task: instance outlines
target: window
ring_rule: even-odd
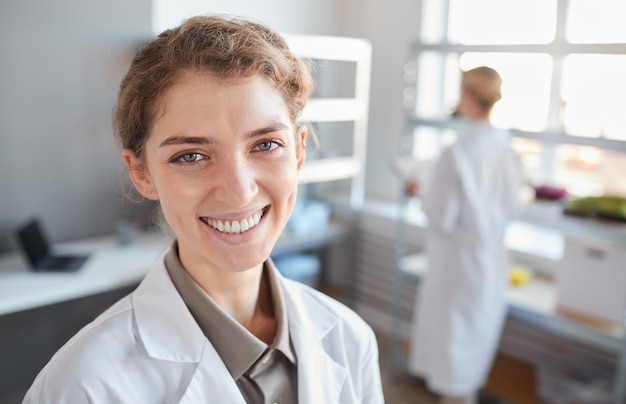
[[[563,114],[563,119],[566,132],[576,136],[595,137],[603,137],[626,141],[626,115],[624,111],[626,104],[626,56],[620,55],[570,54],[566,57],[563,64],[563,75],[561,97],[564,105]]]
[[[406,89],[402,99],[411,119],[403,145],[410,143],[413,156],[418,159],[431,159],[437,156],[443,146],[454,141],[455,123],[448,118],[458,99],[460,72],[481,65],[494,67],[503,78],[502,100],[496,104],[492,116],[494,125],[511,129],[514,136],[512,145],[521,154],[527,176],[535,185],[548,184],[563,186],[574,196],[613,194],[626,196],[626,181],[621,179],[626,168],[626,29],[621,17],[626,13],[626,3],[622,0],[446,0],[422,0],[421,36],[413,45],[405,69]]]
[[[624,27],[623,17],[626,11],[626,3],[622,0],[569,0],[567,4],[568,8],[566,35],[567,40],[573,43],[594,43],[598,44],[607,43],[626,43],[626,30]]]

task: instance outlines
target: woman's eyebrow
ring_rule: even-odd
[[[215,142],[208,138],[200,136],[170,136],[160,143],[159,147],[164,147],[173,145],[192,144],[198,145],[211,144]],[[290,127],[281,122],[274,122],[268,126],[251,131],[245,135],[248,138],[253,138],[265,135],[265,134],[289,129]]]
[[[170,145],[192,144],[209,144],[214,143],[209,139],[204,137],[186,136],[171,136],[166,139],[160,143],[159,147],[172,146]]]
[[[273,122],[273,123],[265,127],[254,130],[245,135],[248,138],[253,138],[265,135],[265,134],[270,133],[277,132],[283,130],[288,130],[289,126],[281,122]]]

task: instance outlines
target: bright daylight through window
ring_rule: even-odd
[[[626,3],[622,0],[533,0],[504,1],[499,0],[424,0],[419,40],[412,44],[410,57],[405,68],[405,78],[408,84],[404,96],[404,103],[413,122],[410,135],[413,158],[431,159],[437,156],[443,146],[455,139],[455,127],[449,116],[458,98],[459,72],[481,65],[494,67],[503,77],[502,99],[493,110],[494,125],[512,129],[514,146],[522,156],[527,176],[533,185],[546,184],[565,188],[571,196],[610,195],[626,196],[626,94],[626,31],[622,16],[626,14]]]

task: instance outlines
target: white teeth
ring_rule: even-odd
[[[238,221],[233,221],[231,225],[231,231],[234,233],[240,233],[240,222]]]
[[[235,220],[235,221],[209,219],[205,222],[215,229],[221,232],[228,233],[234,233],[236,234],[245,232],[256,226],[259,222],[263,214],[263,211],[259,211],[251,216],[240,221]]]

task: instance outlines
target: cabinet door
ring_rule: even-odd
[[[556,277],[558,306],[563,309],[616,324],[621,324],[625,315],[626,301],[626,249],[605,245],[595,244],[572,238],[567,238],[565,245],[564,256],[557,269]]]

